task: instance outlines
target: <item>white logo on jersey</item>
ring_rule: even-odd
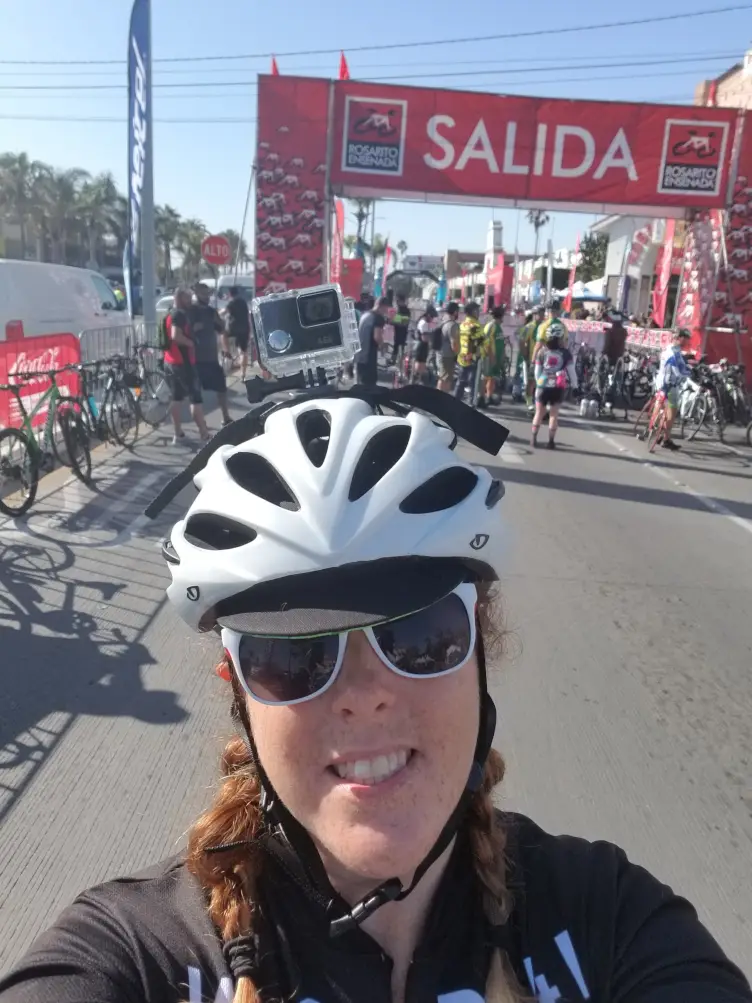
[[[584,979],[579,961],[576,954],[570,935],[567,931],[563,931],[553,939],[566,965],[577,984],[581,994],[581,998],[585,1000],[590,999],[590,994]],[[523,962],[530,986],[540,1003],[555,1003],[564,999],[557,986],[549,986],[545,975],[535,975],[532,958],[528,957]]]

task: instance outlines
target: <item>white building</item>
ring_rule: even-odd
[[[488,225],[486,247],[482,266],[478,263],[468,263],[461,273],[448,278],[448,298],[454,300],[482,300],[484,296],[487,282],[487,273],[495,264],[497,255],[503,252],[503,226],[500,220],[491,220]]]
[[[649,310],[657,254],[664,235],[664,221],[645,217],[612,215],[598,221],[589,228],[591,233],[608,235],[608,246],[605,270],[604,293],[615,305],[619,304],[624,278],[628,276],[629,280],[625,310],[627,314],[641,315]]]

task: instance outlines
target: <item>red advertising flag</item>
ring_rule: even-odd
[[[564,301],[564,311],[571,312],[572,308],[573,292],[576,276],[576,270],[578,262],[580,243],[580,235],[578,232],[576,243],[575,251],[569,278],[568,291]]]
[[[343,81],[350,80],[349,66],[343,51],[341,53],[339,68],[339,73],[338,80]]]
[[[386,295],[386,282],[392,251],[387,239],[384,256],[383,281],[383,291]]]
[[[331,282],[341,284],[343,265],[344,230],[345,220],[344,202],[340,199],[335,199],[335,224],[332,239],[331,276]]]
[[[275,56],[272,56],[271,65],[271,74],[275,76],[280,76],[278,65]]]
[[[675,223],[673,219],[666,220],[664,241],[660,250],[656,267],[657,276],[652,295],[652,311],[653,319],[660,329],[664,325],[669,285],[672,274],[675,228]]]

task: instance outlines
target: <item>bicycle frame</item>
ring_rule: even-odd
[[[63,397],[55,381],[56,374],[45,373],[47,374],[33,374],[34,380],[44,375],[52,382],[31,410],[27,411],[23,403],[23,399],[18,388],[14,393],[18,404],[21,417],[21,429],[27,437],[30,448],[36,461],[41,453],[52,451],[50,447],[54,440],[54,422],[57,410],[57,403]],[[48,401],[48,411],[43,429],[42,446],[37,438],[33,424],[33,419]]]

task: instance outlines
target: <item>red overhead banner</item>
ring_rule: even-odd
[[[724,204],[737,110],[732,109],[605,102],[560,100],[381,85],[344,81],[335,83],[334,146],[331,180],[337,190],[374,189],[391,193],[437,195],[448,201],[481,198],[529,202],[534,204],[563,203],[655,208],[720,207]]]

